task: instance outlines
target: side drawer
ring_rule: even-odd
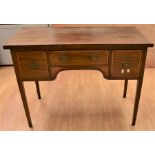
[[[79,65],[85,65],[83,66],[90,65],[104,65],[108,64],[108,51],[106,50],[81,50],[79,51],[51,51],[50,57],[51,61],[51,64],[55,66],[64,65],[72,65],[70,66]]]
[[[45,52],[43,51],[35,52],[31,52],[27,51],[29,52],[16,52],[17,59],[20,71],[21,78],[24,80],[45,80],[49,79],[48,65],[47,60],[47,56]]]
[[[125,77],[130,78],[137,78],[139,75],[140,70],[141,58],[142,51],[140,50],[113,50],[112,53],[112,58],[111,73],[111,77],[116,78],[121,78]]]

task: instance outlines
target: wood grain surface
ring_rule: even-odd
[[[46,53],[44,51],[36,52],[28,51],[30,52],[17,52],[16,55],[19,66],[21,79],[24,80],[48,80],[49,78],[48,66]]]
[[[141,90],[143,81],[143,76],[147,51],[147,47],[152,47],[155,45],[153,43],[148,41],[135,27],[118,27],[92,28],[81,28],[46,28],[24,29],[8,41],[4,46],[5,49],[10,49],[12,55],[17,78],[18,83],[23,103],[28,121],[29,127],[32,127],[31,117],[30,117],[28,105],[24,89],[23,82],[22,82],[27,75],[30,75],[30,81],[37,81],[45,74],[39,74],[39,72],[45,71],[41,68],[44,66],[46,67],[46,72],[50,71],[50,64],[48,64],[49,60],[47,56],[51,49],[55,52],[51,56],[56,56],[55,47],[57,47],[61,52],[66,50],[66,44],[70,50],[65,57],[63,55],[63,62],[70,60],[72,67],[69,68],[69,70],[74,70],[79,68],[79,65],[84,66],[88,66],[91,70],[91,65],[94,67],[102,64],[96,64],[103,61],[96,61],[97,60],[96,56],[93,56],[92,60],[97,62],[94,64],[88,65],[89,62],[84,59],[85,55],[92,54],[89,52],[83,52],[70,51],[79,49],[84,50],[84,47],[90,48],[91,51],[93,49],[89,47],[93,45],[96,51],[99,46],[102,50],[105,49],[109,50],[110,56],[112,55],[113,59],[104,56],[108,61],[109,71],[111,67],[112,73],[109,79],[115,79],[115,78],[124,80],[137,78],[137,86],[133,114],[132,125],[135,125],[139,104],[141,94]],[[63,65],[67,66],[69,64],[63,64],[60,61],[54,62],[54,65]],[[45,47],[45,51],[40,53],[36,51],[41,47]],[[35,75],[32,70],[36,71],[36,77],[32,80],[30,73]],[[38,95],[39,99],[40,94],[38,84],[36,83]],[[46,60],[42,61],[41,53],[43,53]],[[137,49],[141,50],[143,52],[132,52]],[[19,47],[26,52],[19,52]],[[32,53],[28,51],[27,46],[33,51]],[[33,59],[38,58],[40,55],[39,59],[32,60],[31,55],[34,56]],[[79,57],[78,61],[75,59],[72,62],[72,58],[77,58]],[[117,49],[121,50],[121,52],[115,50]],[[19,70],[22,75],[18,74]],[[81,67],[81,69],[85,69],[85,67]],[[52,79],[57,76],[55,74]],[[37,47],[34,52],[34,47]],[[112,62],[114,65],[110,66]],[[121,74],[126,75],[122,77]],[[18,59],[16,61],[16,55]],[[65,68],[61,69],[65,71]],[[126,74],[121,70],[124,70]],[[50,72],[49,75],[53,75]],[[127,61],[129,62],[124,62],[124,60]],[[105,52],[103,50],[103,55]],[[128,50],[127,52],[124,50]],[[45,65],[41,63],[45,63]],[[52,63],[51,66],[52,69]],[[99,70],[99,68],[96,69]],[[27,72],[24,71],[27,70]]]
[[[109,51],[107,50],[88,50],[90,51],[84,50],[80,50],[82,51],[52,51],[51,54],[50,59],[51,57],[51,62],[52,66],[59,65],[73,65],[71,66],[78,65],[106,65],[104,64],[108,65],[108,57]]]
[[[5,42],[4,47],[5,49],[9,49],[15,47],[24,46],[26,49],[26,46],[48,46],[53,45],[57,46],[64,45],[120,45],[121,43],[121,46],[126,45],[137,45],[149,47],[153,47],[153,43],[149,41],[141,34],[139,30],[134,27],[129,27],[131,28],[125,27],[107,27],[105,28],[51,28],[53,29],[47,28],[30,28],[24,29],[18,33],[13,37],[6,43]]]
[[[112,62],[111,66],[112,64],[111,71],[112,77],[139,77],[139,73],[140,69],[141,59],[142,51],[138,50],[131,51],[129,50],[113,50],[112,53]],[[123,68],[124,73],[121,73],[121,69]],[[129,72],[126,71],[129,70]],[[125,66],[126,65],[128,66]]]
[[[155,24],[50,24],[50,27],[78,27],[131,27],[135,26],[140,32],[144,34],[147,39],[153,42],[155,42]],[[155,47],[151,48],[149,48],[148,51],[146,62],[146,67],[152,68],[151,67],[155,68]]]

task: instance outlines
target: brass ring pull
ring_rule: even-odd
[[[122,74],[127,73],[129,74],[131,71],[131,65],[127,62],[126,62],[122,64],[121,74],[122,72]]]
[[[28,68],[33,70],[34,69],[38,69],[39,67],[39,66],[36,62],[32,62],[28,64]]]
[[[94,61],[98,60],[97,59],[97,57],[95,56],[91,56],[91,60]]]

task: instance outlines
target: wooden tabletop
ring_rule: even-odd
[[[148,47],[153,47],[153,43],[147,40],[139,30],[134,27],[109,27],[105,28],[26,28],[22,30],[5,43],[4,48],[6,49],[10,49],[18,46],[36,46],[41,45],[39,46],[50,45],[59,45],[57,46],[66,45],[78,45],[76,44],[83,45],[89,45],[87,44],[96,45],[142,45]]]

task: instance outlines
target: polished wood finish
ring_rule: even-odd
[[[57,76],[60,71],[71,70],[96,70],[100,71],[103,75],[104,78],[108,79],[109,78],[108,67],[109,66],[106,65],[102,66],[76,66],[72,67],[68,66],[58,66],[60,67],[55,66],[51,67],[51,78],[52,80],[56,79]]]
[[[104,27],[102,28],[107,27],[136,27],[140,32],[144,34],[146,38],[153,42],[155,42],[155,24],[50,24],[49,26],[52,28],[60,28],[64,27],[62,28],[73,27]],[[149,47],[146,61],[146,65],[145,66],[150,68],[151,67],[155,68],[155,47],[151,48],[150,49]]]
[[[43,48],[55,50],[54,49],[64,50],[65,45],[70,47],[68,48],[73,48],[77,49],[79,46],[80,48],[89,47],[95,45],[103,47],[121,47],[126,47],[130,46],[134,47],[138,46],[143,47],[152,47],[153,43],[148,41],[135,27],[125,28],[116,28],[111,27],[107,28],[51,28],[30,28],[24,29],[18,33],[7,42],[4,46],[5,49],[17,49],[21,47],[26,50],[26,49],[30,47],[34,49],[41,46]]]
[[[48,66],[46,53],[44,51],[42,52],[16,52],[17,59],[19,66],[21,79],[24,80],[44,80],[49,79]]]
[[[134,78],[139,77],[140,67],[141,59],[141,55],[142,51],[124,50],[113,50],[112,53],[112,59],[111,76],[114,77],[123,77],[132,78],[132,77]]]
[[[146,57],[147,51],[147,49],[146,49],[143,51],[142,60],[143,63],[141,63],[141,68],[140,77],[137,81],[137,86],[135,99],[134,108],[133,117],[132,121],[132,125],[135,125],[136,121],[137,114],[139,105],[139,102],[141,94],[141,90],[143,82],[143,78],[145,66]]]
[[[123,98],[126,98],[127,90],[128,84],[128,80],[125,80],[124,85],[124,89]]]
[[[79,51],[52,51],[51,54],[51,62],[52,66],[71,65],[71,66],[74,65],[108,65],[108,55],[109,51],[105,50],[96,50],[89,51],[85,50],[81,50]]]
[[[20,66],[19,67],[18,62],[17,58],[15,54],[15,52],[10,53],[12,54],[12,58],[14,66],[17,66],[13,68],[15,68],[15,72],[18,85],[21,96],[23,103],[23,105],[27,119],[29,126],[30,127],[34,126],[32,124],[32,123],[29,109],[27,100],[25,91],[23,81],[21,80],[20,73],[20,68],[19,70]]]
[[[29,127],[33,127],[32,123],[29,109],[26,96],[23,82],[17,80],[19,89],[21,94],[21,96],[23,103],[23,107],[24,105],[25,112],[29,126]]]
[[[36,87],[38,98],[39,99],[41,99],[41,95],[40,91],[39,82],[37,81],[35,81]]]
[[[25,106],[27,104],[26,97],[24,92],[24,88],[21,88],[21,84],[23,81],[27,81],[54,80],[59,72],[65,70],[81,70],[85,69],[90,70],[98,70],[102,73],[104,77],[108,79],[127,80],[131,79],[134,80],[138,80],[137,91],[135,99],[135,105],[132,125],[135,125],[139,102],[143,76],[145,64],[146,55],[147,51],[147,47],[152,47],[153,43],[149,42],[136,28],[56,28],[54,29],[24,29],[7,43],[4,46],[5,49],[11,49],[12,56],[14,57],[14,65],[16,73],[17,78],[20,86],[20,91],[24,97],[22,97]],[[30,127],[31,127],[29,115],[27,117]],[[37,90],[39,93],[39,86],[37,83]],[[26,113],[28,108],[25,108]]]

